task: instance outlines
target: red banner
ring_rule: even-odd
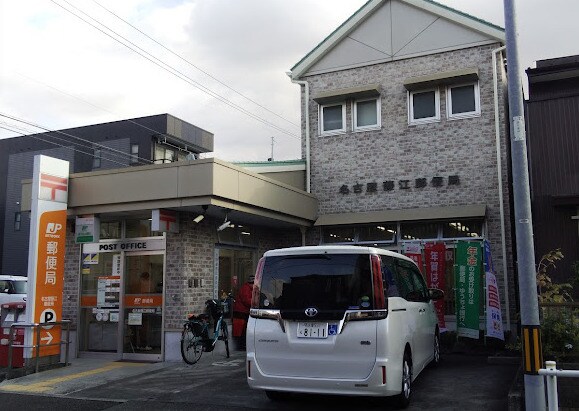
[[[419,268],[419,269],[422,273],[423,269],[422,258],[422,253],[421,244],[410,243],[405,245],[404,254],[406,256],[410,258],[416,263]]]
[[[445,289],[445,256],[446,248],[444,243],[425,243],[426,276],[428,288],[437,288],[443,290]],[[444,303],[444,299],[435,301],[435,306],[437,314],[439,326],[441,330],[446,329],[444,314],[445,307]]]

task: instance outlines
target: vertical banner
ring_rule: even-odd
[[[421,273],[423,269],[422,254],[422,249],[420,243],[406,243],[404,246],[404,255],[412,259],[418,266]]]
[[[458,241],[456,249],[456,264],[455,268],[457,323],[457,332],[459,336],[478,339],[479,335],[480,288],[481,284],[482,253],[481,244],[477,242]]]
[[[62,320],[62,302],[63,296],[64,274],[68,187],[69,162],[41,155],[36,155],[34,159],[34,165],[32,191],[28,270],[28,285],[26,319],[28,323],[42,323],[57,322]],[[41,345],[58,344],[40,349],[40,356],[55,355],[60,354],[61,326],[45,326],[40,329],[40,341]],[[36,338],[33,334],[31,329],[27,329],[25,337],[25,345],[30,346],[36,344]],[[31,350],[26,350],[24,355],[28,358],[36,354]]]
[[[486,283],[486,336],[492,337],[504,340],[504,334],[502,322],[502,315],[501,311],[499,291],[491,256],[490,243],[485,240],[484,243],[484,263]]]
[[[426,274],[427,284],[429,288],[437,288],[443,290],[445,289],[445,269],[446,271],[445,259],[446,247],[444,243],[426,243],[425,248]],[[435,301],[435,305],[440,331],[446,331],[445,319],[444,316],[445,306],[444,299]]]

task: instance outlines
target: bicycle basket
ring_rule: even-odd
[[[217,321],[220,317],[222,313],[218,303],[215,299],[209,299],[211,300],[207,300],[205,304],[207,308],[208,313],[209,313],[214,321]]]

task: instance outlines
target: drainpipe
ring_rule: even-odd
[[[503,261],[503,279],[505,287],[506,322],[507,328],[510,332],[511,328],[510,314],[509,293],[507,267],[507,263],[505,231],[505,224],[502,182],[502,166],[500,144],[500,124],[499,111],[498,88],[497,61],[497,55],[507,48],[503,46],[496,49],[492,50],[493,78],[494,94],[495,129],[496,154],[497,162],[498,187],[500,211],[501,233],[501,237]]]
[[[309,194],[311,192],[310,173],[311,168],[310,165],[310,138],[309,115],[309,84],[307,81],[303,81],[293,80],[291,71],[286,73],[291,79],[292,83],[296,84],[303,85],[305,89],[305,108],[304,112],[305,118],[305,144],[306,166],[306,190]]]

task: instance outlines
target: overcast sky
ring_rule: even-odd
[[[285,72],[364,4],[365,0],[33,0],[0,0],[0,113],[30,121],[48,129],[59,129],[163,113],[169,113],[215,134],[215,157],[233,161],[264,161],[271,156],[271,137],[275,137],[274,158],[278,160],[300,158],[300,132],[299,87],[291,83]],[[579,54],[579,25],[575,22],[579,12],[579,0],[518,0],[519,53],[522,71],[540,59]],[[444,4],[504,27],[503,0],[438,0]],[[158,58],[166,70],[125,47],[102,32],[107,30],[99,22],[123,36],[139,48]],[[106,8],[161,44],[157,44],[112,14]],[[103,31],[98,30],[62,8],[72,11]],[[0,127],[18,124],[0,117]],[[26,134],[41,131],[26,125],[22,130]],[[0,129],[0,138],[19,135]],[[178,75],[170,74],[167,70],[178,70]],[[216,93],[223,102],[207,93]]]

